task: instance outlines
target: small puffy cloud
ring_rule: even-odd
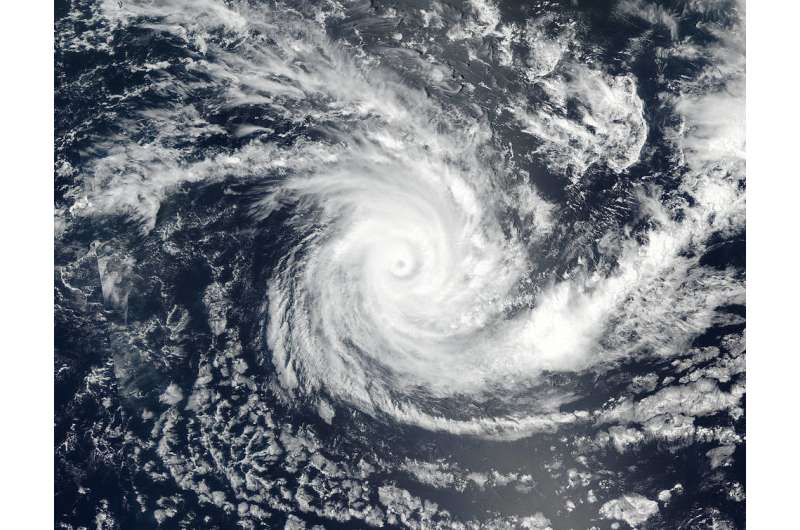
[[[178,403],[183,400],[184,396],[182,391],[179,386],[172,382],[159,397],[159,401],[168,405],[174,405]]]
[[[659,511],[658,503],[638,494],[633,493],[624,495],[622,497],[608,501],[602,505],[599,511],[600,515],[607,519],[621,520],[625,522],[633,528],[645,522],[651,517]]]

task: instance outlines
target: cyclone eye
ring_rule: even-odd
[[[400,276],[404,275],[407,269],[407,265],[405,260],[401,258],[395,262],[394,269],[395,274]]]
[[[415,275],[419,267],[420,263],[418,252],[415,248],[413,242],[404,241],[385,243],[378,251],[382,265],[383,270],[388,273],[393,277],[399,279],[407,279]]]
[[[408,278],[414,275],[418,267],[415,260],[411,257],[400,256],[402,257],[397,257],[391,266],[391,273],[396,277],[402,279]]]

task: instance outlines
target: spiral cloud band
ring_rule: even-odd
[[[490,212],[485,211],[459,172],[419,149],[393,150],[403,161],[377,160],[369,164],[332,169],[303,182],[304,189],[320,203],[314,224],[321,228],[305,237],[270,288],[271,345],[286,382],[299,378],[371,410],[375,395],[386,398],[393,393],[410,396],[419,390],[437,398],[478,391],[506,376],[497,356],[488,353],[501,339],[497,335],[510,294],[523,276],[526,267],[519,244],[505,236]]]
[[[557,391],[546,384],[549,374],[573,375],[641,355],[669,357],[721,318],[715,309],[743,298],[743,283],[735,272],[705,266],[700,259],[710,235],[739,231],[744,221],[742,119],[704,108],[741,108],[741,57],[726,50],[714,59],[725,67],[709,73],[708,86],[692,86],[660,98],[677,125],[666,132],[677,165],[669,191],[649,182],[650,174],[633,183],[625,173],[647,154],[645,108],[632,75],[611,73],[568,46],[575,25],[563,24],[555,35],[532,25],[525,30],[532,56],[517,58],[508,42],[506,66],[525,70],[518,92],[460,80],[445,62],[378,48],[396,69],[333,40],[323,28],[327,11],[315,11],[319,26],[294,10],[177,1],[144,5],[104,3],[104,16],[121,26],[153,19],[158,30],[190,42],[203,54],[180,63],[192,82],[166,78],[156,89],[177,98],[184,93],[202,94],[206,109],[259,108],[276,123],[306,124],[308,130],[291,142],[274,141],[281,133],[268,127],[242,126],[233,135],[270,134],[273,141],[244,143],[234,151],[212,156],[186,155],[176,138],[187,130],[198,138],[218,131],[189,106],[150,109],[147,116],[159,136],[149,144],[119,135],[103,146],[81,197],[75,196],[70,216],[128,213],[152,230],[160,202],[183,183],[237,178],[262,190],[253,210],[255,219],[278,219],[288,228],[265,289],[266,358],[286,394],[313,402],[329,400],[370,414],[433,429],[502,437],[581,419],[583,412],[562,412],[560,406],[575,398],[568,384]],[[566,221],[579,207],[546,201],[522,169],[500,131],[536,142],[531,150],[545,167],[565,174],[576,202],[592,185],[590,167],[599,165],[615,178],[621,194],[594,218]],[[452,42],[500,38],[491,17],[476,16],[479,23],[447,34]],[[481,90],[493,113],[470,103],[469,94]],[[717,71],[725,74],[726,92],[715,91]],[[449,96],[468,94],[459,105],[447,104]]]

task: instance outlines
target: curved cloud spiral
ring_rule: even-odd
[[[214,129],[192,109],[151,111],[148,117],[164,137],[158,146],[118,141],[106,159],[98,160],[87,196],[76,201],[75,212],[89,204],[95,213],[135,212],[152,228],[160,199],[180,183],[234,176],[268,188],[256,211],[262,217],[286,211],[292,239],[276,263],[268,285],[265,322],[270,357],[283,388],[313,400],[323,396],[367,412],[430,428],[471,434],[504,436],[576,420],[582,414],[558,412],[571,395],[542,389],[547,372],[575,373],[638,352],[667,356],[709,326],[716,319],[714,309],[742,295],[742,284],[731,274],[699,267],[699,251],[710,234],[740,226],[744,218],[738,154],[712,152],[685,128],[676,128],[674,143],[685,151],[689,171],[679,187],[691,204],[640,186],[631,195],[648,227],[636,234],[614,227],[594,237],[601,258],[591,265],[578,258],[557,272],[539,266],[535,243],[559,223],[557,207],[545,202],[505,161],[484,113],[467,106],[448,106],[371,59],[332,41],[321,27],[294,13],[237,5],[236,10],[211,1],[189,3],[176,1],[142,7],[106,5],[107,16],[125,23],[145,15],[160,21],[157,27],[195,44],[204,59],[187,59],[183,66],[196,77],[192,85],[167,79],[159,90],[208,91],[208,108],[256,105],[291,123],[313,121],[313,139],[298,139],[292,145],[248,143],[232,154],[187,162],[168,136],[176,123],[189,124],[198,136]],[[602,163],[619,175],[639,161],[648,131],[633,77],[581,67],[553,60],[533,77],[549,103],[534,112],[521,103],[525,95],[510,95],[497,107],[510,109],[510,125],[542,142],[537,149],[554,168],[569,168],[576,183],[591,164]],[[427,82],[442,78],[447,69],[441,64],[414,66]],[[739,143],[738,133],[709,119],[701,124]],[[675,95],[674,109],[703,108],[702,95],[686,101]],[[506,221],[510,213],[535,225],[522,232]],[[567,110],[575,97],[585,102],[576,120]],[[567,49],[544,43],[555,54]]]
[[[525,262],[520,244],[505,235],[491,211],[487,211],[458,170],[421,148],[393,146],[392,155],[377,148],[369,155],[369,162],[347,163],[302,180],[296,189],[319,202],[313,224],[303,221],[308,234],[288,259],[284,260],[270,290],[270,343],[286,379],[296,385],[296,378],[372,410],[376,400],[389,399],[391,394],[411,396],[420,391],[436,398],[487,389],[487,384],[500,384],[508,374],[496,355],[487,355],[502,339],[503,314],[511,308],[509,297],[524,276]]]

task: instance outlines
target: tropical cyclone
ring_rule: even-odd
[[[744,35],[742,2],[610,2],[336,2],[222,0],[73,1],[63,8],[56,29],[56,382],[57,522],[62,526],[208,527],[289,528],[405,527],[423,529],[588,528],[601,522],[671,528],[744,520],[745,312]]]

